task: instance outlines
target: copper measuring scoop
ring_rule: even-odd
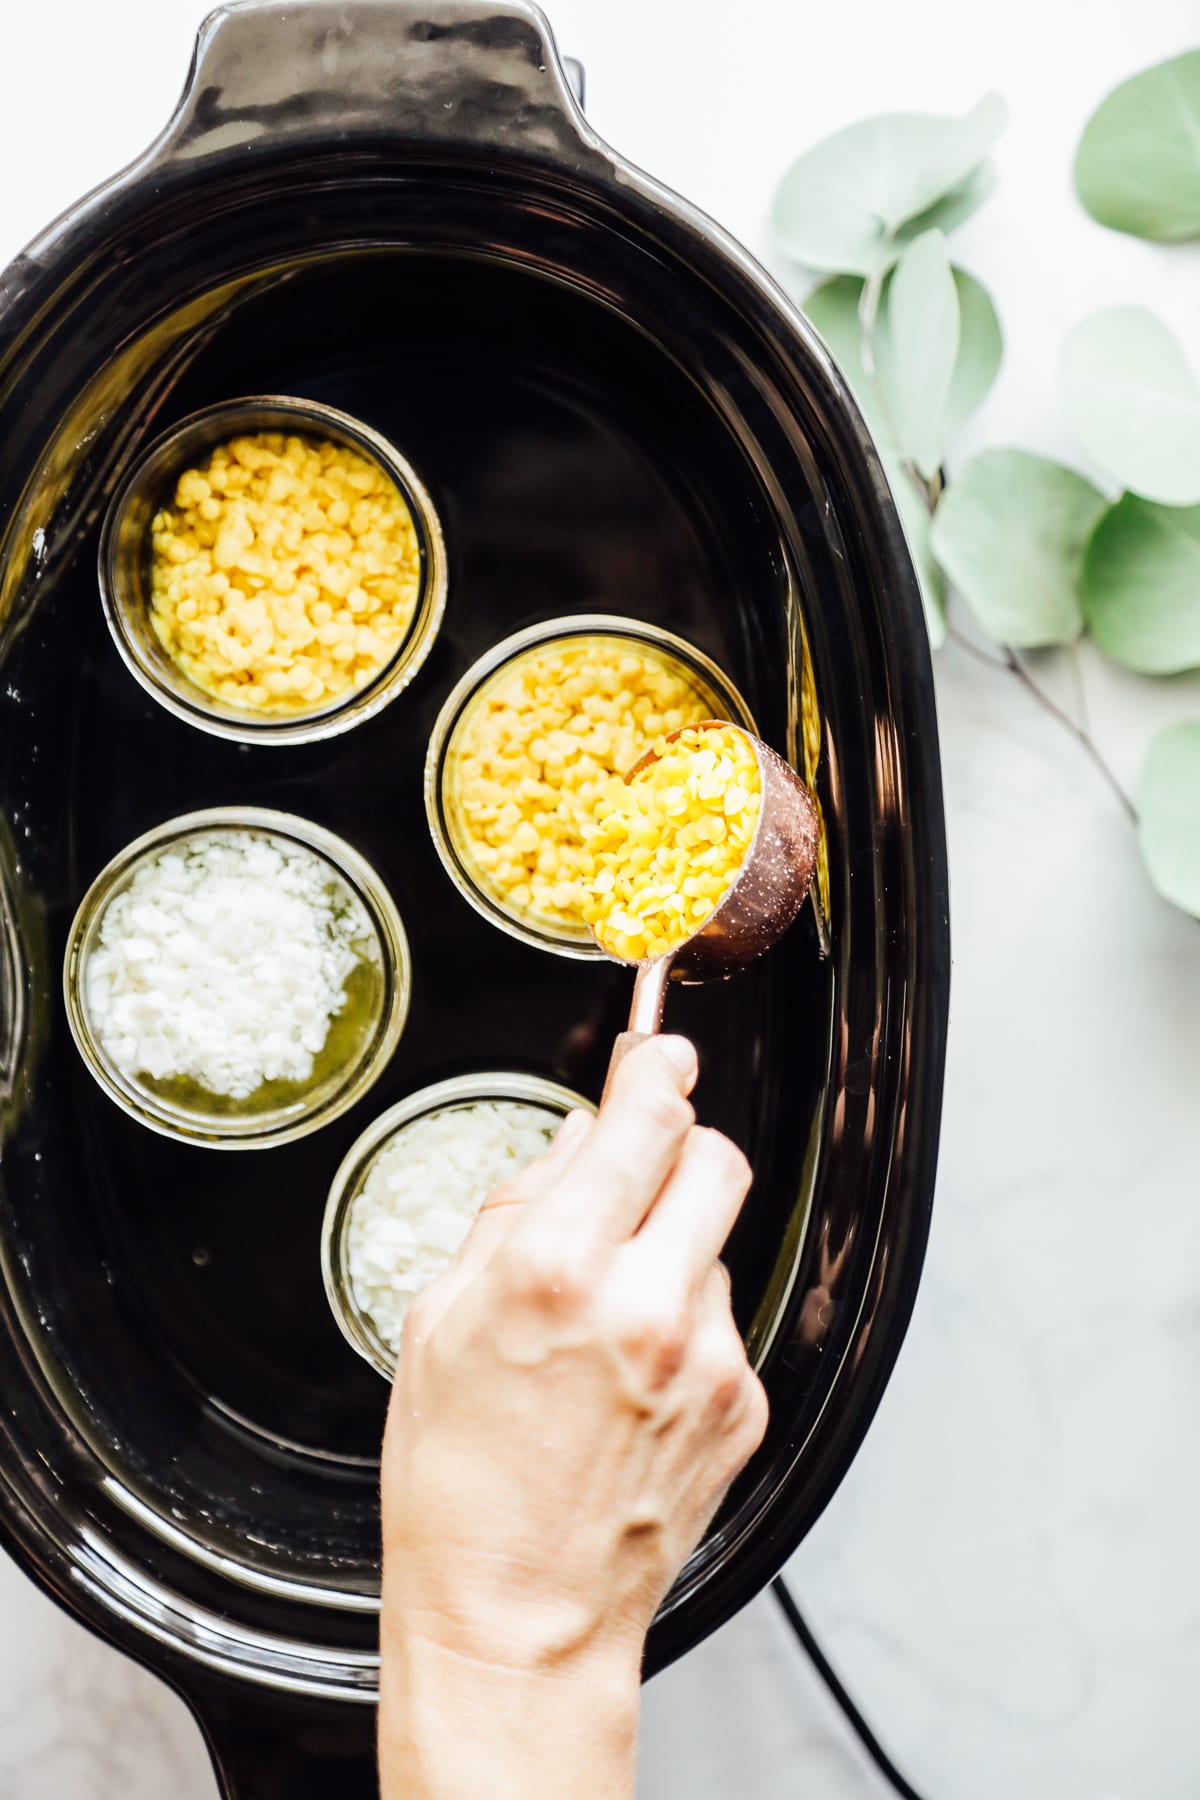
[[[668,981],[673,978],[691,983],[724,978],[770,949],[795,918],[812,884],[819,838],[819,823],[815,802],[797,773],[773,750],[742,727],[708,719],[666,734],[668,744],[685,731],[717,727],[737,730],[753,749],[760,776],[760,804],[754,834],[734,881],[714,909],[693,934],[671,950],[636,963],[634,988],[628,1028],[615,1039],[606,1082],[606,1093],[617,1065],[630,1050],[661,1029]],[[627,783],[658,759],[658,750],[646,752],[624,776]]]

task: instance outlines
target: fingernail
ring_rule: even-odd
[[[693,1074],[696,1068],[696,1052],[691,1042],[682,1036],[672,1035],[662,1035],[657,1040],[660,1052],[676,1069],[681,1075],[688,1076]]]

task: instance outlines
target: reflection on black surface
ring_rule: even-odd
[[[41,913],[29,892],[14,833],[9,821],[0,813],[0,1156],[6,1142],[17,1133],[34,1083],[45,1008],[37,1003],[47,981],[45,926]],[[29,835],[33,827],[24,822],[21,833]]]

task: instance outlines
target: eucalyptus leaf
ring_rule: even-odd
[[[995,190],[997,177],[994,163],[989,159],[963,181],[930,206],[898,228],[892,236],[892,241],[883,248],[878,266],[888,267],[907,242],[929,229],[937,228],[948,234],[978,210]]]
[[[1109,94],[1088,122],[1081,139],[1074,166],[1075,186],[1085,208],[1101,224],[1135,236],[1167,242],[1200,237],[1200,50],[1193,50],[1160,64],[1128,80]]]
[[[931,517],[924,498],[903,466],[886,454],[883,461],[917,575],[931,647],[936,651],[944,644],[946,633],[946,599],[944,575],[933,558],[930,548]]]
[[[946,428],[948,436],[953,436],[981,406],[989,393],[999,371],[1003,353],[1003,339],[999,320],[987,289],[977,279],[956,267],[953,272],[958,298],[960,325],[958,354],[946,406]]]
[[[944,450],[947,404],[959,348],[959,303],[942,233],[932,229],[913,241],[901,257],[891,277],[887,305],[888,369],[881,376],[891,415],[903,447],[921,475],[929,480],[938,470]]]
[[[878,379],[868,378],[863,364],[859,308],[864,283],[860,277],[842,274],[826,280],[811,292],[803,303],[803,311],[820,334],[850,386],[881,453],[899,460],[900,450]]]
[[[944,129],[924,159],[907,170],[902,166],[895,171],[894,202],[896,225],[913,220],[945,196],[960,188],[984,163],[1005,129],[1008,117],[1007,105],[998,94],[989,93],[960,119],[944,120]]]
[[[1173,726],[1158,733],[1152,740],[1137,796],[1139,844],[1153,885],[1164,898],[1188,913],[1200,917],[1200,721]]]
[[[805,300],[802,308],[821,334],[853,390],[880,449],[898,458],[900,454],[896,431],[890,421],[888,397],[893,387],[893,362],[889,324],[891,278],[885,281],[876,331],[877,380],[868,380],[862,363],[859,308],[864,282],[857,276],[838,276],[821,283]],[[971,275],[955,267],[953,275],[958,300],[960,324],[958,353],[946,405],[946,433],[949,438],[978,410],[994,382],[1002,358],[1002,334],[988,291]]]
[[[782,247],[797,260],[818,270],[866,274],[894,259],[906,224],[923,216],[923,228],[960,221],[986,197],[987,185],[975,178],[1006,123],[1007,111],[1000,97],[990,94],[962,119],[912,114],[881,115],[849,126],[813,146],[790,167],[778,188],[773,213],[774,230]],[[952,202],[948,217],[934,218],[930,213],[949,198]]]
[[[971,459],[944,492],[933,520],[930,542],[933,555],[994,640],[1020,649],[1071,642],[1081,631],[1080,574],[1085,544],[1107,503],[1104,496],[1079,474],[1051,461],[1020,450],[988,450]]]
[[[1087,546],[1083,568],[1084,607],[1087,624],[1100,646],[1114,659],[1144,674],[1166,674],[1200,666],[1200,508],[1165,508],[1128,494],[1102,516]]]
[[[1065,406],[1073,426],[1089,453],[1124,486],[1143,497],[1173,505],[1190,505],[1200,501],[1200,390],[1179,344],[1167,327],[1145,308],[1125,307],[1102,310],[1078,323],[1063,345],[1062,370]]]
[[[861,338],[858,311],[863,282],[855,276],[839,276],[821,284],[804,302],[804,310],[822,336],[851,387],[879,449],[918,579],[931,646],[939,649],[945,640],[945,580],[929,549],[930,515],[924,498],[903,465],[890,422],[880,402],[878,383],[867,378],[861,359]]]

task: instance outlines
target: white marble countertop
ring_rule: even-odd
[[[911,1331],[878,1419],[848,1480],[791,1567],[793,1585],[831,1659],[924,1800],[1196,1800],[1200,1747],[1192,1716],[1200,1677],[1200,1447],[1200,1192],[1192,1134],[1200,1085],[1200,936],[1149,890],[1123,818],[1075,745],[1012,681],[950,649],[937,664],[953,886],[955,985],[941,1170],[929,1260]],[[992,287],[1006,329],[1006,368],[970,439],[1073,454],[1057,400],[1056,349],[1069,322],[1104,301],[1151,304],[1200,352],[1200,254],[1133,244],[1090,225],[1071,198],[1069,160],[1086,113],[1119,78],[1200,40],[1194,0],[1012,0],[1000,10],[969,0],[866,0],[826,7],[808,0],[552,0],[559,43],[587,63],[592,121],[627,154],[702,205],[769,261],[765,215],[777,174],[814,137],[876,110],[960,111],[995,86],[1013,107],[997,196],[956,238],[957,255]],[[179,90],[203,0],[11,0],[0,40],[0,259],[152,137]],[[0,1800],[211,1800],[216,1790],[197,1731],[181,1704],[153,1679],[84,1634],[0,1557]],[[647,1691],[642,1790],[646,1800],[863,1799],[884,1792],[765,1598]],[[1083,654],[1078,667],[1093,732],[1128,784],[1156,727],[1200,713],[1200,680],[1147,685]],[[1043,673],[1075,705],[1069,670]]]

